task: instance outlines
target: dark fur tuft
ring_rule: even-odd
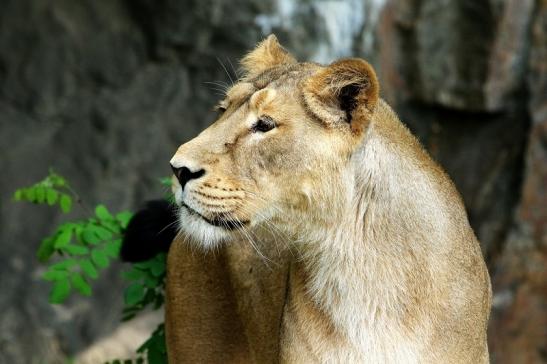
[[[167,200],[155,200],[147,202],[143,209],[137,212],[130,221],[125,232],[120,254],[122,261],[129,262],[138,262],[148,260],[152,258],[161,252],[167,252],[171,243],[177,234],[178,228],[176,212],[173,206]]]

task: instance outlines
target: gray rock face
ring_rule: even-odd
[[[465,201],[471,222],[480,241],[491,273],[494,292],[494,304],[490,322],[489,341],[492,363],[538,363],[546,361],[547,323],[547,256],[545,248],[547,219],[546,126],[547,79],[546,56],[547,13],[545,1],[519,0],[474,1],[403,1],[393,0],[384,9],[378,30],[380,68],[385,94],[398,110],[401,117],[420,137],[427,148],[453,178]]]
[[[0,160],[4,177],[0,179],[1,202],[0,209],[0,284],[2,291],[0,298],[0,363],[40,363],[59,362],[66,356],[74,356],[91,342],[113,330],[119,323],[123,286],[119,274],[119,267],[114,267],[95,286],[93,299],[76,298],[64,307],[52,307],[47,302],[48,285],[39,279],[42,268],[36,263],[35,252],[40,240],[64,217],[48,208],[12,203],[11,196],[15,189],[43,178],[51,166],[67,177],[89,207],[101,201],[116,210],[134,208],[148,198],[160,197],[163,191],[156,179],[170,174],[168,160],[178,145],[193,136],[213,119],[214,115],[210,110],[214,104],[218,87],[204,82],[228,79],[216,56],[220,58],[231,73],[228,60],[252,47],[259,38],[259,28],[253,24],[253,15],[261,6],[250,3],[240,4],[241,12],[228,14],[233,3],[212,1],[206,6],[200,2],[163,2],[87,1],[3,1],[0,16]],[[76,208],[73,218],[87,214],[85,210]]]
[[[0,363],[55,363],[76,355],[100,337],[110,335],[118,325],[123,285],[116,265],[95,285],[92,299],[75,298],[63,307],[51,307],[46,301],[48,286],[39,279],[41,269],[34,256],[40,238],[65,217],[50,209],[11,202],[13,190],[42,178],[50,166],[68,178],[89,207],[101,201],[116,210],[134,207],[163,193],[156,179],[169,174],[168,160],[178,145],[195,135],[215,118],[210,110],[225,86],[206,82],[228,82],[235,76],[236,60],[270,30],[300,58],[327,62],[341,56],[360,56],[373,61],[380,75],[383,95],[453,178],[464,199],[493,276],[497,300],[492,320],[491,348],[493,361],[507,364],[524,352],[531,352],[530,362],[546,360],[539,343],[547,342],[546,333],[531,323],[545,321],[545,270],[533,268],[545,261],[546,193],[546,136],[547,54],[545,1],[535,0],[381,0],[325,2],[296,1],[148,0],[51,1],[3,0],[0,15],[0,160],[4,177],[0,179],[0,311]],[[86,216],[85,209],[77,209],[71,217]],[[532,321],[526,321],[527,306],[531,308]]]

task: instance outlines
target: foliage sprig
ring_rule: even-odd
[[[93,291],[91,281],[99,278],[101,272],[108,268],[111,262],[118,259],[124,231],[133,215],[130,211],[123,211],[115,214],[110,212],[106,206],[98,204],[91,216],[86,219],[65,222],[56,227],[53,233],[42,240],[37,251],[39,261],[48,265],[41,278],[52,283],[48,302],[55,304],[63,304],[74,291],[86,296],[91,296]],[[164,304],[165,272],[166,254],[160,254],[148,261],[134,264],[123,275],[129,284],[124,293],[124,306],[121,319],[125,321],[132,319],[140,312],[148,308],[159,309]],[[82,203],[65,178],[51,170],[46,178],[28,187],[17,189],[14,194],[14,200],[50,206],[58,206],[63,213],[69,213],[73,207],[73,201]],[[113,360],[110,364],[136,364],[145,362],[145,357],[149,364],[167,364],[164,325],[160,324],[147,340],[138,348],[135,359]],[[163,179],[161,184],[167,184],[167,179]]]

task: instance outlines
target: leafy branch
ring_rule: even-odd
[[[14,195],[14,199],[17,201],[26,201],[38,204],[47,204],[51,206],[58,204],[62,212],[67,213],[71,211],[73,199],[72,197],[76,196],[71,188],[65,179],[50,169],[49,174],[46,178],[39,182],[34,184],[30,187],[17,189]]]
[[[99,278],[100,272],[109,267],[111,260],[118,260],[124,231],[133,215],[129,210],[114,214],[101,204],[94,209],[89,218],[60,224],[51,235],[44,238],[37,251],[37,256],[40,262],[49,264],[41,278],[52,283],[49,299],[50,303],[63,304],[74,291],[86,296],[92,295],[91,281]],[[124,293],[124,308],[122,312],[122,321],[130,320],[146,308],[158,309],[164,304],[165,272],[166,254],[160,254],[148,261],[134,264],[129,270],[123,273],[124,278],[130,282]],[[13,197],[17,201],[23,201],[52,206],[58,206],[63,213],[70,213],[74,200],[83,206],[80,198],[63,177],[50,170],[46,178],[30,186],[16,190]],[[149,364],[167,364],[164,327],[162,323],[137,350],[138,357],[134,360],[130,359],[123,360],[124,364],[143,363],[145,355]],[[166,185],[171,182],[162,178],[162,184]],[[112,364],[122,363],[118,358]]]

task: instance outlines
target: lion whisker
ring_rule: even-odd
[[[226,73],[229,78],[233,87],[234,84],[234,81],[227,69],[223,63],[220,59],[219,57],[216,57],[217,60],[220,64]]]

